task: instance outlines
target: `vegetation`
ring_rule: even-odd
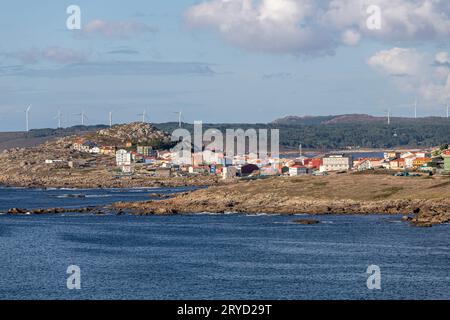
[[[280,144],[285,148],[297,149],[301,142],[303,148],[314,149],[322,149],[365,148],[383,148],[406,147],[416,148],[442,145],[450,141],[450,120],[439,118],[432,120],[425,118],[414,121],[392,121],[391,126],[384,122],[378,121],[331,123],[299,124],[284,124],[280,123],[264,124],[203,124],[203,131],[212,128],[220,129],[224,135],[226,129],[236,129],[240,128],[244,130],[251,128],[260,129],[280,129]],[[158,128],[171,132],[177,127],[177,123],[155,124]],[[193,126],[185,123],[184,128],[193,133]]]

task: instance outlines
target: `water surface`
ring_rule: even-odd
[[[291,220],[300,217],[265,215],[244,216],[240,215],[119,216],[112,215],[98,216],[87,214],[64,214],[60,215],[0,216],[0,299],[450,299],[450,224],[428,228],[416,228],[401,222],[399,216],[320,216],[321,225],[296,225]],[[41,207],[44,202],[59,207],[61,201],[80,201],[72,198],[46,198],[50,195],[67,192],[63,190],[21,190],[15,195],[31,201],[26,195],[29,191],[36,200],[36,206]],[[66,286],[66,270],[69,265],[78,265],[81,269],[82,290],[68,290]],[[381,267],[382,290],[368,290],[366,268],[373,263]],[[10,207],[15,200],[2,196],[2,208]],[[103,201],[104,197],[91,197],[84,201]],[[98,194],[117,192],[101,190]],[[135,198],[127,192],[123,197]],[[24,207],[31,206],[24,200]],[[97,194],[92,189],[88,194]]]

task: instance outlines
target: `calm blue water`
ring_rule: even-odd
[[[52,216],[14,216],[0,215],[0,299],[450,299],[450,224],[430,228],[414,228],[400,221],[398,216],[320,216],[322,224],[306,226],[292,224],[292,220],[299,217],[272,216],[212,215],[162,216],[97,216],[85,214],[69,214]],[[22,202],[13,206],[29,207],[35,201],[38,208],[44,202],[60,207],[60,201],[73,206],[72,199],[62,198],[47,199],[48,195],[65,191],[16,190],[16,196],[22,195]],[[372,291],[366,288],[366,268],[372,264],[380,265],[382,290]],[[68,290],[66,286],[66,268],[74,264],[81,268],[81,290]],[[9,207],[15,200],[2,196],[3,188],[0,193],[2,207]],[[117,191],[93,190],[88,194],[114,193],[115,200]],[[89,198],[80,201],[100,201],[105,198]],[[126,191],[123,197],[136,199]]]
[[[161,195],[187,191],[195,189],[195,187],[157,188],[141,188],[119,189],[34,189],[14,188],[0,187],[0,212],[5,212],[9,209],[15,207],[29,209],[60,207],[72,208],[103,205],[121,201],[142,201],[152,199],[156,197],[150,197],[151,194],[161,194]]]

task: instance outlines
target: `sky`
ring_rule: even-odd
[[[353,113],[365,113],[381,116],[390,108],[393,115],[414,116],[413,104],[417,101],[419,116],[445,115],[445,106],[450,97],[450,2],[446,0],[188,0],[161,1],[151,0],[71,0],[46,0],[34,1],[16,0],[0,4],[0,131],[25,130],[25,109],[30,105],[30,128],[56,127],[58,110],[62,115],[62,126],[80,124],[82,110],[87,115],[86,124],[108,123],[109,111],[113,112],[113,122],[118,123],[140,120],[145,109],[150,122],[177,121],[177,111],[183,110],[183,121],[262,123],[289,115],[323,115]],[[67,8],[74,4],[80,8],[80,29],[67,28],[67,20],[74,22]]]

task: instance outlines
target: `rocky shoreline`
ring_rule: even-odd
[[[442,177],[410,179],[388,176],[353,175],[349,174],[330,177],[275,178],[252,181],[237,181],[233,183],[209,186],[209,188],[176,194],[167,198],[159,197],[159,199],[140,202],[118,202],[105,207],[72,209],[57,208],[33,210],[11,209],[8,214],[46,214],[70,212],[88,212],[100,214],[107,212],[118,214],[157,215],[189,214],[198,213],[281,214],[285,215],[304,214],[318,215],[333,214],[367,215],[372,214],[404,215],[403,220],[417,226],[427,227],[438,224],[450,223],[450,179]],[[311,222],[298,222],[304,224],[314,224]]]
[[[383,193],[383,199],[373,193],[358,198],[354,194],[353,198],[341,196],[337,194],[325,195],[310,196],[305,192],[292,191],[289,184],[296,181],[291,179],[284,182],[279,180],[245,182],[227,186],[216,187],[179,194],[169,199],[130,203],[117,203],[112,206],[114,209],[140,215],[159,214],[159,215],[185,213],[228,213],[255,214],[259,213],[292,215],[297,214],[309,214],[313,215],[336,214],[364,215],[375,214],[404,215],[404,220],[418,226],[429,226],[450,222],[450,198],[439,192],[432,198],[424,198],[418,193],[415,198],[413,192],[408,196],[399,196],[391,183],[390,190],[391,194]],[[436,179],[432,185],[430,181],[422,185],[430,184],[430,188],[434,190],[447,187],[447,183]],[[372,180],[381,179],[378,183],[384,186],[387,178],[371,177]],[[325,186],[324,180],[331,181],[328,177],[321,180],[321,184]],[[305,185],[301,188],[308,188],[306,182],[311,180],[304,179]],[[354,180],[354,177],[337,178]],[[344,192],[349,190],[340,190]],[[387,180],[391,180],[391,176]]]
[[[431,201],[417,201],[409,200],[362,202],[348,200],[326,201],[320,201],[308,199],[293,202],[281,198],[279,202],[266,203],[263,198],[257,203],[233,197],[233,200],[218,197],[214,198],[207,196],[203,197],[196,194],[194,200],[191,194],[184,194],[171,199],[133,203],[118,202],[112,206],[116,210],[139,215],[167,215],[185,213],[226,213],[255,214],[260,213],[289,215],[300,214],[323,215],[331,214],[338,215],[368,215],[372,214],[403,215],[403,220],[417,226],[425,227],[445,223],[450,223],[450,216],[449,212],[450,202],[443,200],[439,202]]]

